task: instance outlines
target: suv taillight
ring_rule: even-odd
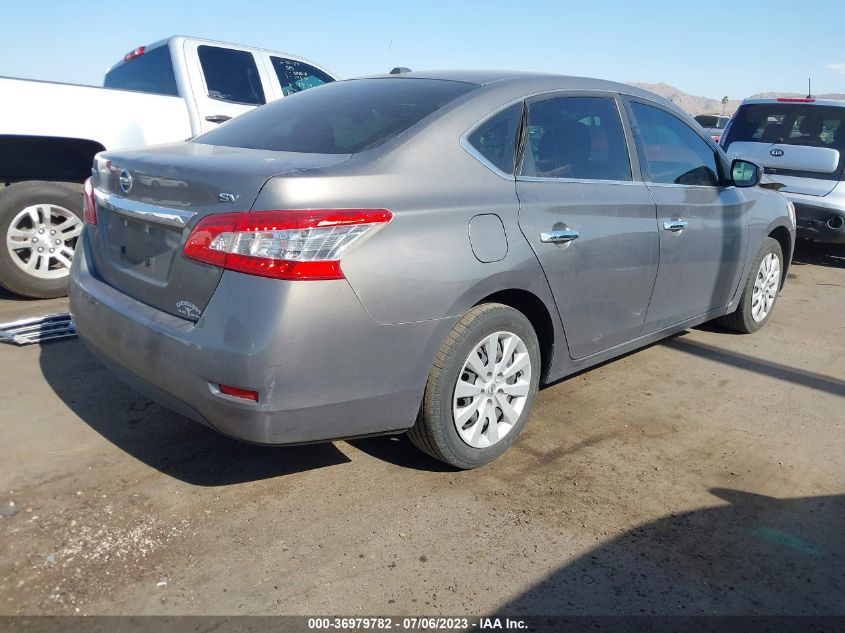
[[[183,253],[185,257],[229,270],[260,276],[291,280],[312,280],[343,279],[340,262],[341,254],[388,223],[392,218],[391,212],[384,209],[341,209],[337,210],[290,210],[216,214],[207,216],[199,221],[187,239]]]
[[[93,186],[90,177],[85,180],[83,190],[83,217],[85,222],[92,225],[97,225],[97,220],[96,205]]]

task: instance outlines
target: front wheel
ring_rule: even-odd
[[[506,451],[524,428],[537,392],[541,368],[538,340],[530,321],[520,312],[508,306],[493,303],[476,306],[457,323],[447,337],[437,354],[427,382],[422,406],[417,422],[409,432],[410,439],[417,447],[437,459],[457,468],[470,469],[490,462]]]
[[[65,295],[67,279],[77,240],[83,229],[81,195],[64,186],[46,182],[23,182],[10,185],[0,192],[0,237],[4,241],[0,250],[0,284],[11,291],[24,296],[36,298],[51,298]]]
[[[720,322],[725,327],[743,333],[752,333],[760,329],[770,317],[780,289],[784,270],[783,253],[779,242],[769,236],[764,242],[752,267],[737,308],[733,313],[721,317]]]

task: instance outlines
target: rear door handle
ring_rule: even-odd
[[[205,117],[206,121],[214,123],[222,123],[231,119],[232,117],[226,115],[222,115],[218,114],[219,115],[209,115]]]
[[[580,235],[580,231],[569,229],[563,229],[559,230],[554,230],[547,232],[540,232],[540,239],[542,243],[566,243],[577,239]]]
[[[663,226],[664,230],[675,232],[679,232],[688,226],[688,222],[681,219],[673,219],[664,221]]]

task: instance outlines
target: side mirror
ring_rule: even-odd
[[[762,179],[763,171],[761,167],[754,163],[740,159],[734,159],[731,165],[731,177],[732,181],[735,186],[744,188],[757,186]]]

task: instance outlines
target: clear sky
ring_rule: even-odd
[[[535,0],[531,2],[489,0],[371,1],[148,0],[123,1],[77,0],[0,0],[0,75],[100,85],[104,71],[134,47],[176,34],[211,38],[289,52],[315,60],[343,77],[383,72],[398,64],[416,69],[487,68],[531,70],[592,76],[620,81],[667,82],[693,95],[738,98],[766,91],[803,92],[811,75],[814,92],[845,92],[845,0],[764,1],[754,0],[689,2],[639,1],[620,2]]]

